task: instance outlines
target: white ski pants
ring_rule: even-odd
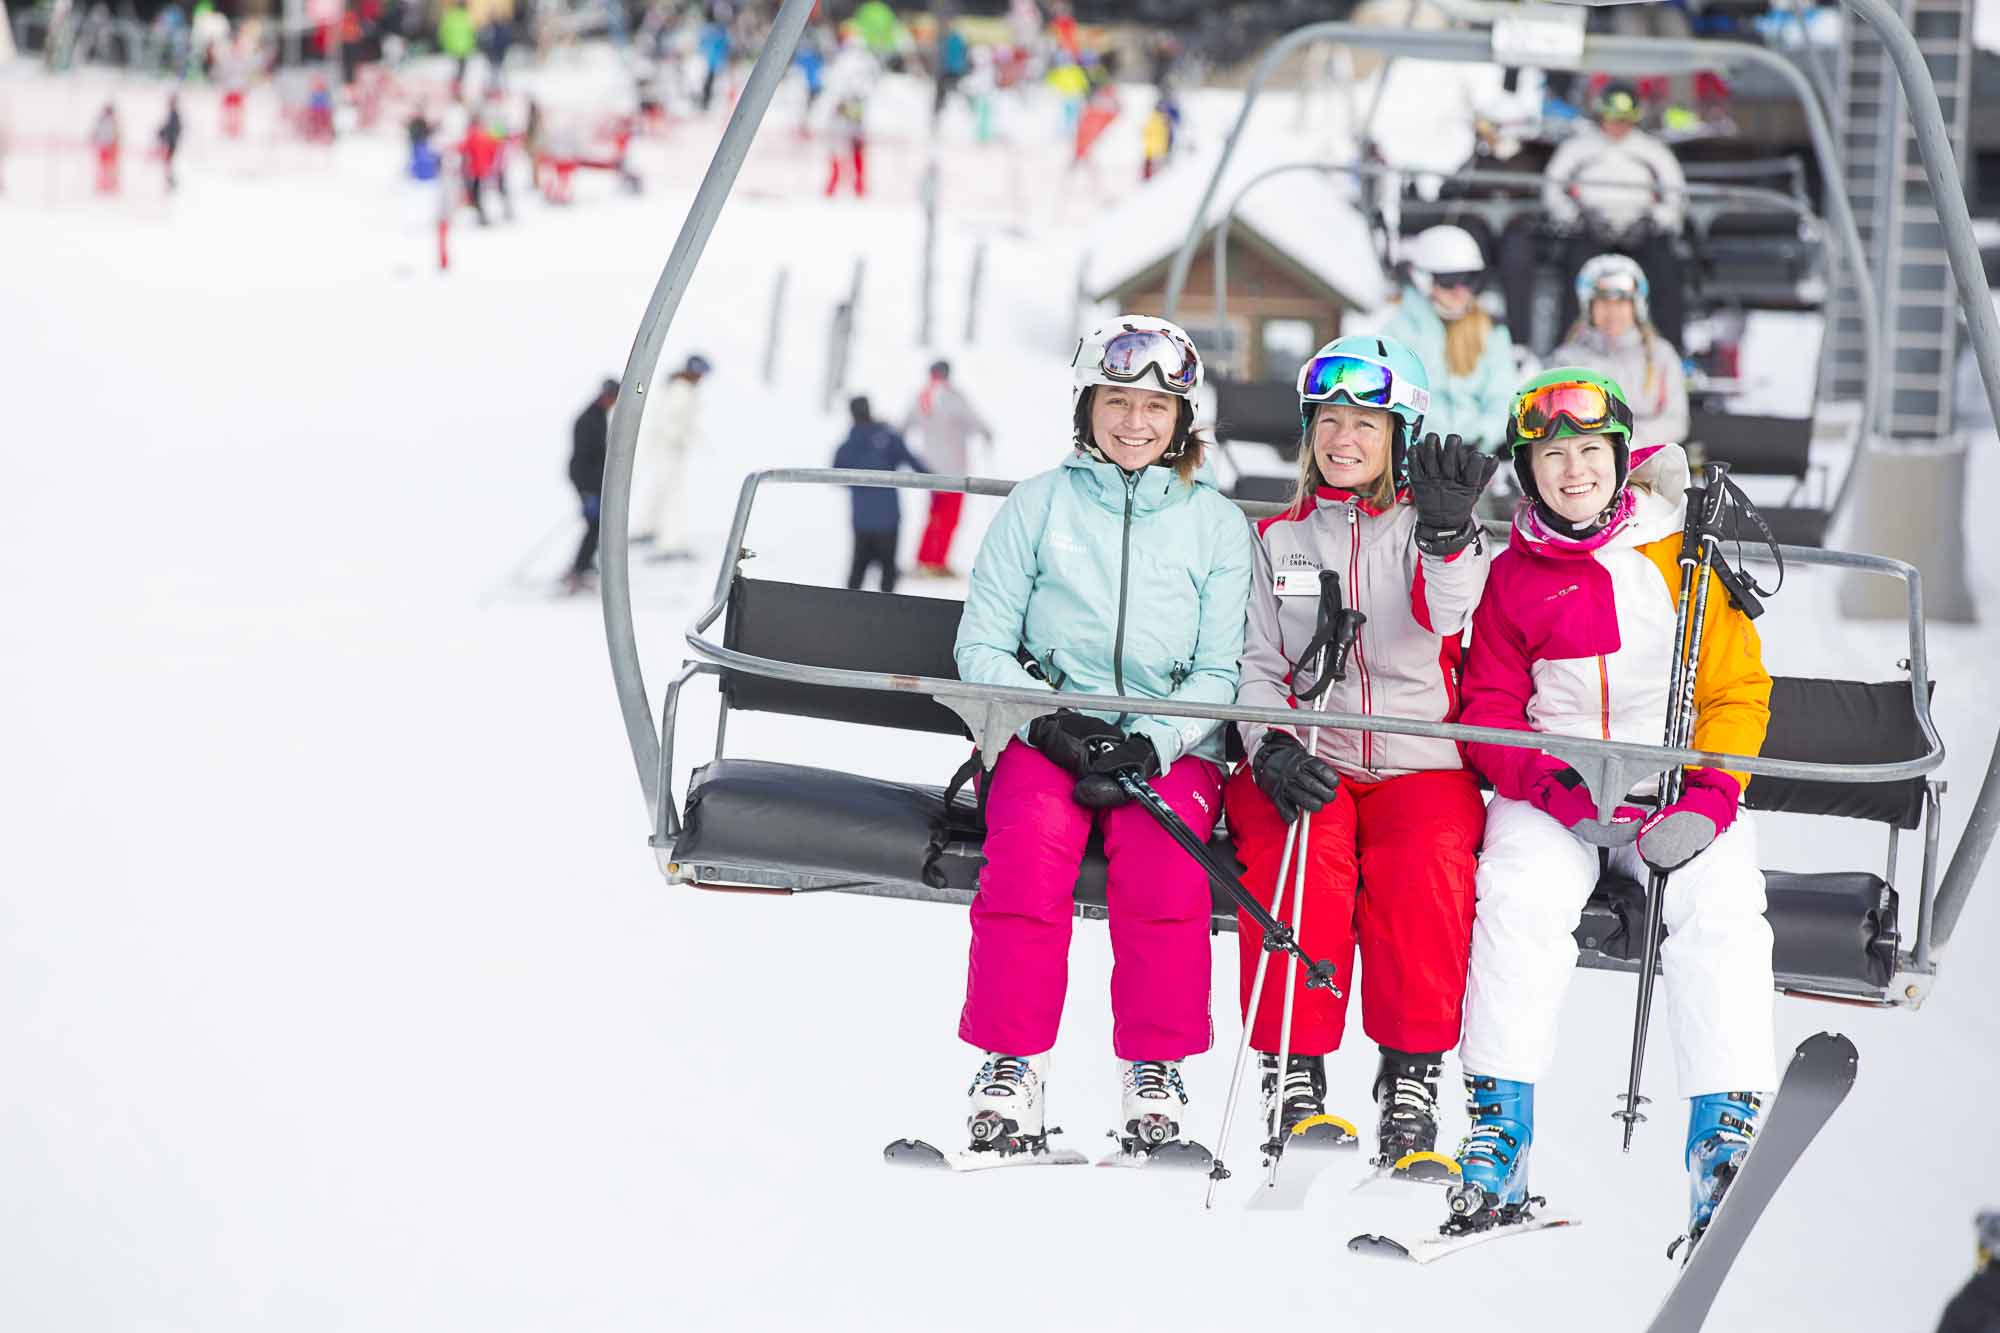
[[[1495,795],[1490,802],[1476,879],[1476,907],[1460,1055],[1466,1072],[1532,1083],[1542,1081],[1552,1063],[1560,1008],[1579,954],[1573,932],[1599,876],[1599,851],[1533,805]],[[1724,1091],[1766,1091],[1776,1087],[1772,931],[1763,916],[1765,894],[1753,819],[1741,812],[1731,827],[1700,855],[1669,877],[1662,902],[1667,936],[1661,950],[1663,974],[1655,996],[1654,1038],[1665,1027],[1682,1098]],[[1645,884],[1649,873],[1631,844],[1610,852],[1611,867]]]
[[[650,456],[653,479],[649,509],[652,519],[655,552],[669,552],[686,548],[689,544],[689,526],[687,518],[687,477],[686,450],[659,446]]]

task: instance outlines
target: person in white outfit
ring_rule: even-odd
[[[1677,1082],[1692,1105],[1684,1154],[1690,1182],[1689,1235],[1701,1234],[1754,1131],[1763,1091],[1775,1086],[1772,937],[1753,821],[1738,809],[1747,774],[1708,767],[1688,768],[1681,797],[1658,811],[1642,807],[1657,785],[1626,795],[1608,823],[1574,769],[1544,750],[1470,743],[1467,760],[1494,785],[1476,877],[1476,904],[1461,1053],[1474,1128],[1458,1154],[1462,1181],[1450,1195],[1457,1230],[1515,1222],[1528,1205],[1534,1086],[1551,1068],[1560,1009],[1579,952],[1573,933],[1599,878],[1602,847],[1613,870],[1646,882],[1650,871],[1665,875],[1662,1005]],[[1631,412],[1615,383],[1581,367],[1559,367],[1528,380],[1510,409],[1509,444],[1525,498],[1516,513],[1509,548],[1495,558],[1473,626],[1459,721],[1467,725],[1657,744],[1665,734],[1689,469],[1679,445],[1633,449]],[[1712,575],[1694,681],[1693,750],[1755,756],[1768,729],[1770,684],[1754,627]]]
[[[950,380],[951,367],[946,360],[932,362],[929,380],[906,415],[900,431],[906,436],[917,433],[922,454],[932,471],[949,477],[971,474],[970,442],[977,437],[991,447],[993,430]],[[955,578],[959,575],[949,564],[950,547],[962,511],[964,496],[961,492],[932,491],[927,525],[918,551],[916,569],[918,577]]]
[[[1578,274],[1575,286],[1581,317],[1552,356],[1554,365],[1584,365],[1611,378],[1622,387],[1635,418],[1633,440],[1635,446],[1686,442],[1690,421],[1690,409],[1681,354],[1650,322],[1650,285],[1638,263],[1621,254],[1604,254],[1591,259]]]
[[[682,560],[694,558],[688,543],[687,496],[688,461],[698,442],[698,387],[712,368],[704,356],[690,355],[681,368],[669,376],[645,408],[641,419],[640,445],[654,479],[648,511],[652,516],[651,537],[654,561]]]

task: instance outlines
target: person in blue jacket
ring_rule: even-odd
[[[1483,252],[1471,234],[1457,226],[1441,225],[1425,230],[1414,237],[1406,255],[1409,280],[1382,335],[1414,350],[1427,372],[1432,392],[1425,428],[1444,437],[1456,434],[1489,455],[1500,450],[1518,376],[1511,337],[1506,326],[1495,322],[1476,299],[1487,274]]]
[[[1089,696],[1110,694],[1220,705],[1235,700],[1252,561],[1251,531],[1243,514],[1213,485],[1190,401],[1203,379],[1200,358],[1184,331],[1162,319],[1121,315],[1082,338],[1072,364],[1074,450],[1061,465],[1018,484],[995,517],[977,555],[954,650],[962,680],[1054,692],[1047,710],[987,755],[985,861],[972,907],[969,971],[958,1035],[983,1053],[972,1087],[969,1126],[975,1151],[1046,1152],[1042,1093],[1064,1003],[1074,887],[1092,830],[1101,828],[1108,869],[1114,1053],[1123,1064],[1122,1125],[1128,1148],[1150,1150],[1179,1138],[1188,1103],[1179,1064],[1212,1044],[1209,1010],[1211,892],[1203,871],[1114,781],[1123,771],[1143,776],[1198,837],[1207,837],[1220,810],[1224,738],[1213,720],[1090,708]]]
[[[900,526],[900,504],[897,492],[889,487],[851,487],[853,538],[853,555],[847,587],[858,591],[870,567],[879,567],[881,592],[894,592],[898,576],[897,555]],[[873,418],[868,398],[858,395],[849,401],[852,428],[837,450],[832,464],[837,468],[890,471],[903,467],[926,473],[931,470],[913,455],[901,434]]]

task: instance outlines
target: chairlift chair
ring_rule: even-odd
[[[625,543],[640,397],[650,383],[676,307],[812,8],[812,0],[785,0],[649,303],[623,381],[605,470],[603,603],[614,678],[640,781],[654,815],[652,847],[670,882],[785,892],[833,891],[965,902],[978,849],[963,806],[929,784],[886,784],[830,769],[733,759],[719,750],[677,801],[672,784],[680,694],[697,674],[719,678],[728,708],[760,708],[938,732],[965,718],[975,739],[1000,745],[1025,718],[1047,710],[1047,692],[964,683],[943,670],[958,616],[953,603],[753,581],[741,570],[742,542],[759,489],[766,484],[867,485],[1004,495],[1011,483],[857,471],[784,470],[754,473],[745,481],[713,601],[687,633],[689,655],[653,719],[638,656]],[[1779,986],[1793,992],[1866,1004],[1914,1007],[1923,999],[2000,818],[2000,746],[1951,865],[1938,877],[1941,787],[1929,780],[1944,752],[1930,717],[1920,581],[1914,567],[1881,557],[1791,547],[1786,559],[1902,578],[1908,594],[1907,679],[1887,682],[1781,681],[1765,755],[1749,757],[1378,717],[1327,714],[1327,725],[1548,749],[1581,773],[1605,815],[1635,780],[1676,763],[1722,766],[1754,774],[1746,804],[1824,817],[1861,817],[1889,825],[1887,874],[1844,869],[1769,876]],[[1913,110],[1913,126],[1943,216],[1949,255],[1990,399],[2000,405],[2000,325],[1986,301],[1963,199],[1953,194],[1942,117],[1913,37],[1883,0],[1847,0],[1882,33]],[[1269,70],[1294,47],[1312,39],[1466,43],[1467,33],[1370,33],[1346,24],[1311,24],[1278,41],[1260,62],[1216,180]],[[1603,885],[1579,929],[1585,965],[1629,967],[1629,928],[1617,884]],[[1283,710],[1105,697],[1105,707],[1242,722],[1286,722]],[[1897,888],[1897,839],[1904,829],[1922,829],[1924,846],[1913,935],[1906,938]],[[1586,51],[1649,55],[1664,44],[1599,39]],[[1850,211],[1839,201],[1839,231],[1868,288]],[[1079,912],[1093,912],[1089,866],[1078,884]],[[723,643],[704,637],[726,612]],[[1230,928],[1234,914],[1217,910],[1215,928]],[[1196,211],[1197,232],[1215,183]]]

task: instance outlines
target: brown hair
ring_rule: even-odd
[[[1313,423],[1317,418],[1319,408],[1328,404],[1315,404],[1313,413],[1302,428],[1299,451],[1300,461],[1299,472],[1291,508],[1301,515],[1311,511],[1317,489],[1327,484],[1320,470],[1311,440]],[[1389,451],[1382,472],[1366,491],[1358,492],[1364,500],[1379,509],[1385,509],[1395,502],[1394,462],[1398,443],[1406,429],[1401,419],[1386,409],[1375,409],[1389,417],[1392,433]]]
[[[1190,399],[1180,398],[1177,403],[1177,420],[1175,438],[1180,444],[1180,452],[1170,466],[1180,480],[1190,483],[1203,462],[1210,442],[1206,433],[1193,428],[1194,408]],[[1087,386],[1078,397],[1073,413],[1073,446],[1087,452],[1092,444],[1090,414],[1096,386]],[[1175,447],[1170,442],[1169,453]]]

